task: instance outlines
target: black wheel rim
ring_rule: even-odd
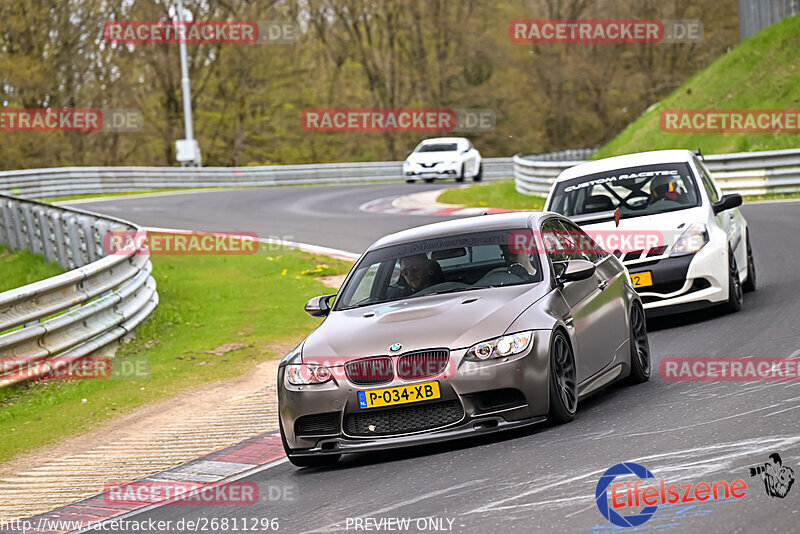
[[[739,279],[738,271],[735,258],[732,251],[729,251],[729,259],[730,257],[729,265],[730,277],[731,289],[733,292],[733,296],[737,302],[742,299],[742,290],[741,283]]]
[[[747,242],[747,250],[748,272],[748,276],[751,280],[755,280],[755,271],[752,250],[749,243],[749,236]]]
[[[554,359],[556,384],[561,401],[565,409],[571,413],[575,412],[577,404],[576,379],[575,365],[573,355],[571,350],[565,339],[559,335],[555,340],[553,349],[554,351]]]
[[[646,328],[643,311],[637,306],[633,306],[631,313],[631,320],[632,338],[638,361],[640,368],[645,374],[649,374],[650,369],[649,344],[646,331]]]

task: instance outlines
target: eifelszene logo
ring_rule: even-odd
[[[747,485],[743,479],[737,479],[732,482],[724,481],[674,484],[667,484],[665,480],[655,478],[652,472],[640,464],[627,462],[614,465],[601,476],[596,487],[595,500],[600,513],[613,524],[622,527],[632,527],[639,526],[650,520],[657,510],[659,505],[681,503],[690,503],[732,498],[741,499],[746,495]],[[629,481],[613,483],[616,477],[632,475],[638,478],[633,483]],[[627,515],[621,515],[622,509],[644,506],[635,513]],[[609,488],[611,495],[610,504],[608,493]],[[646,481],[647,486],[642,486],[642,481]]]

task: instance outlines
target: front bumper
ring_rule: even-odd
[[[723,302],[728,299],[727,268],[728,263],[726,250],[709,242],[698,253],[674,257],[663,257],[654,261],[638,262],[634,265],[626,265],[631,275],[648,271],[652,274],[653,285],[636,289],[649,316],[656,316],[702,308]]]
[[[335,454],[394,448],[455,439],[465,436],[516,428],[543,422],[548,410],[548,371],[549,331],[535,331],[533,346],[526,353],[496,360],[477,362],[464,360],[465,349],[450,352],[451,363],[441,375],[408,381],[398,379],[371,387],[352,384],[346,379],[337,378],[328,383],[303,388],[285,383],[283,368],[279,369],[278,383],[279,415],[286,442],[293,455]],[[359,407],[357,392],[434,381],[439,382],[440,399],[386,407],[363,409]],[[367,423],[379,433],[389,420],[397,427],[397,420],[412,420],[424,426],[427,418],[437,426],[421,429],[412,426],[384,435],[371,435],[363,430]],[[331,424],[318,433],[309,432],[309,417],[329,418]],[[444,405],[457,407],[457,412],[447,411],[447,418],[435,412]]]
[[[406,178],[411,179],[447,178],[459,177],[461,165],[459,164],[441,163],[429,168],[427,168],[417,165],[404,168],[404,174]]]

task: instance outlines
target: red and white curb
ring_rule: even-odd
[[[211,484],[218,484],[222,481],[230,481],[242,478],[265,468],[286,461],[279,431],[275,430],[254,437],[226,448],[203,456],[176,467],[149,476],[140,480],[155,483],[167,481],[182,482],[191,482],[199,488]],[[115,503],[102,493],[69,505],[28,518],[13,522],[10,528],[4,528],[1,532],[11,534],[24,533],[63,534],[70,532],[93,531],[92,525],[111,519],[118,519],[147,508],[155,508],[171,499],[124,503]]]
[[[431,215],[463,217],[487,214],[512,212],[521,210],[473,207],[464,207],[440,203],[435,200],[445,189],[438,189],[401,196],[386,197],[370,201],[359,206],[360,211],[375,213],[410,215]]]

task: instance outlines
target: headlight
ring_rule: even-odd
[[[286,365],[286,378],[290,384],[299,385],[320,384],[331,380],[332,376],[330,369],[322,365],[311,365],[302,364],[298,365]]]
[[[466,353],[466,357],[473,360],[485,360],[495,358],[499,358],[521,353],[527,349],[533,341],[533,331],[525,331],[500,337],[490,340],[478,343],[471,347]]]
[[[678,256],[693,253],[699,251],[709,240],[708,230],[704,223],[693,223],[686,229],[673,246],[670,256]]]

